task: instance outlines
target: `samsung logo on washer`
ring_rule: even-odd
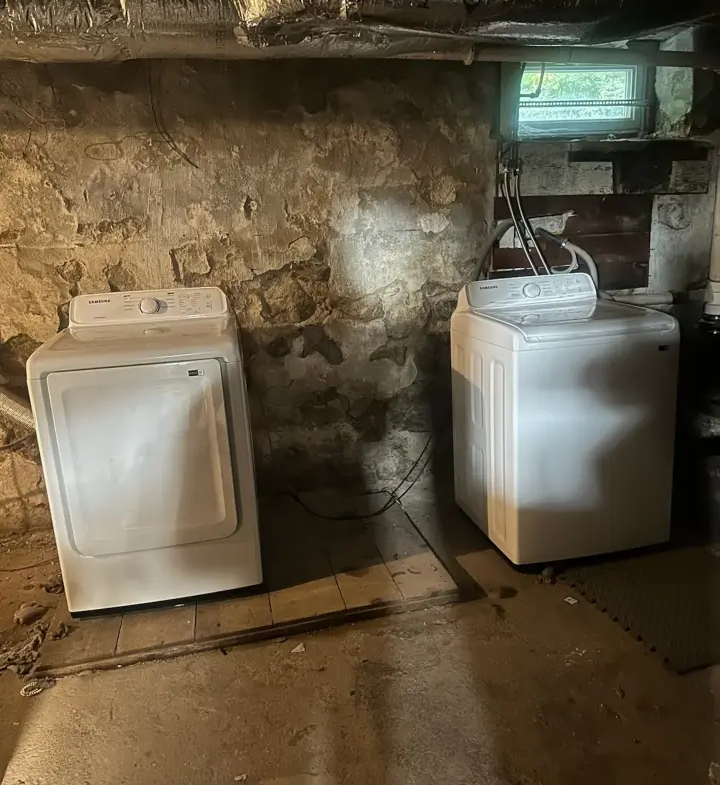
[[[109,303],[112,301],[108,298],[104,299],[92,299],[88,301],[91,304],[102,304]]]

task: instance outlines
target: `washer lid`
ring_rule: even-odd
[[[649,331],[670,332],[676,327],[675,319],[670,315],[659,311],[623,304],[604,301],[561,304],[539,304],[534,307],[499,308],[485,310],[484,317],[516,328],[521,332],[526,342],[532,343],[586,339],[595,337],[623,335]]]
[[[673,316],[660,311],[598,299],[592,279],[585,273],[564,274],[475,281],[463,287],[459,295],[457,308],[452,317],[452,330],[515,351],[531,349],[551,342],[592,341],[609,337],[655,332],[664,340],[677,333],[677,323]]]

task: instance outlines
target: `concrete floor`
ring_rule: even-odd
[[[491,599],[402,615],[305,636],[139,666],[66,678],[37,698],[19,698],[19,681],[7,674],[0,679],[0,751],[8,785],[184,784],[245,782],[272,785],[398,784],[567,785],[691,785],[708,783],[712,761],[718,760],[712,670],[684,677],[675,677],[605,616],[583,601],[571,606],[563,602],[567,587],[542,585],[515,573],[491,550],[487,556],[498,583],[518,589],[511,599]],[[290,651],[303,641],[305,652]]]

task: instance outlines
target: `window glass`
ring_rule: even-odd
[[[636,66],[577,66],[545,65],[526,65],[522,80],[518,119],[518,138],[529,138],[547,136],[565,137],[577,135],[636,134],[641,132],[646,100],[640,88],[641,79]]]

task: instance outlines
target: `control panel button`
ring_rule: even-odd
[[[523,293],[525,297],[530,298],[536,298],[541,294],[541,290],[539,285],[535,283],[527,283],[523,288]]]
[[[147,297],[140,300],[139,307],[140,312],[144,314],[152,314],[157,313],[160,309],[160,303],[156,298]]]

